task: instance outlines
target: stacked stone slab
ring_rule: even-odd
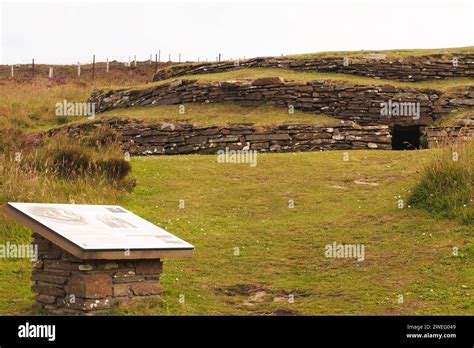
[[[208,63],[180,64],[158,70],[154,77],[154,82],[180,76],[224,72],[244,68],[282,68],[300,71],[310,71],[332,73],[341,73],[376,78],[411,82],[459,77],[474,77],[474,54],[444,55],[437,54],[391,59],[393,58],[380,58],[376,55],[360,56],[356,58],[334,57],[308,58],[267,57],[250,59],[237,62],[231,61]],[[452,61],[457,58],[457,63]]]
[[[212,154],[224,149],[239,150],[245,148],[262,152],[282,152],[357,149],[391,149],[391,139],[389,127],[384,125],[374,126],[361,126],[354,123],[337,121],[323,125],[313,124],[285,124],[261,127],[249,125],[211,126],[203,127],[185,123],[151,122],[130,119],[110,118],[104,118],[93,122],[70,125],[50,130],[45,135],[52,136],[62,131],[73,137],[78,138],[96,128],[105,126],[116,131],[121,134],[120,141],[121,147],[132,155],[162,155],[185,154]]]
[[[431,126],[426,129],[426,135],[429,148],[434,148],[452,144],[453,142],[462,141],[469,141],[474,138],[474,112],[472,112],[467,114],[463,117],[457,120],[450,125],[440,126]]]
[[[439,99],[433,104],[435,105],[434,110],[435,113],[441,115],[446,115],[452,112],[457,111],[461,109],[468,109],[474,107],[474,86],[467,86],[445,92],[441,95]]]
[[[201,83],[190,80],[178,80],[171,83],[139,90],[133,89],[128,89],[104,91],[93,91],[89,101],[95,103],[97,112],[103,112],[111,109],[144,106],[196,103],[214,103],[233,102],[246,106],[268,105],[288,108],[291,104],[296,109],[332,116],[344,120],[350,120],[362,125],[428,125],[450,112],[462,108],[472,106],[474,102],[474,87],[467,87],[444,94],[438,91],[426,89],[415,89],[397,88],[388,85],[380,86],[355,85],[333,81],[315,81],[304,83],[286,82],[279,77],[257,79],[253,81],[230,81]],[[410,103],[420,103],[420,117],[416,119],[409,116],[389,117],[381,115],[381,103],[391,101],[395,102]]]
[[[161,290],[159,281],[163,266],[161,260],[83,260],[79,259],[37,234],[34,234],[34,244],[38,245],[38,259],[33,265],[32,279],[34,283],[32,290],[37,294],[36,299],[40,308],[54,314],[67,314],[92,313],[109,309],[115,304],[129,302],[135,299],[157,297]]]

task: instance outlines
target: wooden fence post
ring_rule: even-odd
[[[92,79],[95,79],[95,55],[93,55],[93,60],[92,75]]]
[[[109,73],[109,60],[107,57],[106,64],[106,73]]]
[[[35,73],[35,61],[33,57],[32,62],[32,76],[34,79]]]

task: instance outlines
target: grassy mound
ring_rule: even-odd
[[[194,103],[190,104],[186,104],[184,109],[180,112],[180,105],[161,105],[150,107],[136,107],[110,110],[98,116],[133,118],[156,121],[177,122],[189,122],[197,126],[223,125],[251,123],[257,126],[264,125],[272,125],[286,123],[318,124],[322,125],[340,123],[340,121],[332,117],[324,115],[319,115],[294,109],[294,113],[290,114],[286,108],[263,105],[255,107],[247,107],[239,105],[236,103],[219,103],[203,104]]]
[[[133,89],[142,90],[150,87],[163,85],[181,79],[196,80],[202,82],[222,81],[238,79],[246,79],[250,80],[272,76],[278,76],[283,78],[287,81],[291,81],[301,83],[318,80],[322,80],[359,85],[380,86],[388,85],[398,88],[421,89],[433,89],[441,92],[456,89],[465,86],[472,86],[474,82],[472,78],[458,77],[442,80],[438,80],[414,82],[402,82],[393,80],[379,79],[374,79],[370,77],[366,77],[339,73],[329,73],[310,71],[297,71],[289,69],[277,68],[244,68],[240,69],[222,72],[205,74],[187,75],[154,82],[136,85],[132,86]]]
[[[425,167],[420,181],[409,201],[412,205],[447,218],[456,219],[460,219],[467,224],[474,224],[474,207],[473,203],[474,195],[474,140],[469,143],[457,143],[452,146],[440,150],[433,161]]]

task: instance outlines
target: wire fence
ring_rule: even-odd
[[[137,74],[154,74],[158,69],[168,65],[179,63],[210,62],[217,62],[224,61],[220,52],[213,60],[197,58],[196,60],[183,62],[181,54],[176,55],[178,59],[173,61],[170,53],[164,58],[160,52],[150,56],[149,60],[138,61],[136,56],[129,56],[128,61],[106,60],[97,63],[95,55],[90,62],[79,62],[76,64],[63,65],[47,64],[40,64],[34,59],[28,64],[0,65],[0,79],[14,79],[19,78],[24,79],[41,77],[42,78],[56,79],[73,78],[84,78],[91,79],[107,77],[108,74],[120,74],[124,75],[132,73]]]
[[[169,64],[167,63],[144,61],[139,62],[135,61],[130,64],[127,62],[119,62],[115,61],[95,62],[84,64],[80,63],[72,65],[61,65],[39,64],[34,63],[28,64],[6,65],[0,65],[0,79],[31,78],[35,78],[39,77],[52,79],[69,78],[88,78],[92,79],[106,76],[109,74],[126,74],[130,73],[147,74],[153,73],[159,68]]]

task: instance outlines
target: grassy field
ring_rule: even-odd
[[[26,130],[43,130],[75,120],[75,117],[59,117],[55,115],[56,107],[56,103],[62,103],[65,99],[69,102],[85,102],[89,97],[93,89],[102,88],[106,88],[123,83],[116,80],[98,80],[94,82],[86,81],[74,81],[64,84],[51,83],[44,79],[35,79],[37,80],[24,82],[16,81],[7,81],[0,84],[0,119],[3,128],[18,128]]]
[[[235,103],[203,104],[191,104],[185,105],[184,114],[180,114],[179,105],[161,105],[150,107],[138,107],[112,110],[98,115],[100,117],[114,117],[133,118],[156,121],[187,122],[197,125],[223,125],[248,123],[252,123],[257,126],[264,125],[271,125],[283,123],[298,123],[323,125],[328,124],[341,123],[337,119],[324,115],[318,115],[308,112],[294,110],[294,114],[289,114],[287,109],[262,105],[249,107],[241,106]]]
[[[401,209],[397,206],[400,198],[406,202],[418,179],[420,168],[434,155],[435,151],[349,151],[349,161],[343,161],[342,151],[323,152],[258,155],[258,166],[253,168],[246,164],[218,164],[215,156],[177,156],[132,158],[133,172],[138,184],[133,193],[124,193],[105,198],[106,203],[118,203],[195,245],[196,251],[192,258],[166,260],[162,281],[164,292],[161,300],[152,300],[113,309],[114,314],[341,314],[474,314],[473,288],[474,272],[472,265],[474,254],[472,228],[454,221],[442,220],[407,206]],[[29,312],[34,297],[30,290],[30,266],[28,261],[0,261],[0,314],[21,314]],[[360,262],[352,259],[331,259],[324,256],[325,245],[333,242],[365,245],[365,260]],[[8,221],[0,227],[2,240],[28,240],[29,231]],[[88,192],[78,198],[78,203],[104,201],[103,195]],[[459,256],[453,256],[452,247],[459,247]],[[185,209],[179,209],[179,200],[185,200]],[[294,200],[294,208],[288,208],[289,200]],[[294,303],[287,302],[290,295],[294,295]],[[179,303],[180,295],[184,295],[185,303]],[[403,295],[404,303],[398,303],[399,295]]]
[[[72,181],[61,180],[44,173],[23,173],[13,167],[4,166],[4,157],[0,162],[0,204],[10,201],[103,204],[119,204],[195,245],[197,250],[192,258],[164,260],[163,298],[114,308],[112,314],[156,315],[209,314],[474,314],[473,286],[474,282],[472,225],[409,206],[408,200],[423,177],[425,165],[434,158],[441,158],[439,150],[407,151],[349,151],[349,161],[343,161],[343,151],[276,154],[259,154],[255,169],[247,164],[219,164],[213,155],[142,157],[131,158],[132,174],[138,184],[131,192],[93,177]],[[5,134],[15,137],[13,130],[20,129],[27,132],[44,130],[79,119],[55,117],[55,104],[62,101],[85,102],[93,89],[144,87],[166,83],[171,80],[143,85],[144,77],[119,74],[117,78],[69,81],[63,85],[40,79],[29,81],[0,81],[0,118]],[[102,115],[162,121],[185,121],[200,125],[242,123],[253,123],[258,126],[284,122],[305,123],[334,122],[329,117],[296,111],[291,115],[284,109],[263,106],[248,108],[230,104],[186,104],[185,114],[179,114],[178,105],[114,110]],[[276,76],[299,82],[326,79],[369,85],[387,84],[404,87],[446,90],[474,84],[473,79],[453,79],[432,82],[406,83],[334,74],[306,73],[280,69],[242,69],[230,72],[186,77],[200,81],[229,80]],[[0,259],[0,314],[33,314],[34,295],[30,290],[31,265],[28,260]],[[31,243],[31,231],[7,218],[0,208],[0,243]],[[333,243],[365,245],[365,261],[325,258],[325,246]],[[441,122],[448,124],[465,115],[464,110]],[[471,46],[450,52],[472,52]],[[179,200],[185,200],[185,209],[179,209]],[[457,216],[462,216],[462,206],[456,208]],[[459,256],[453,256],[453,248],[459,248]]]

